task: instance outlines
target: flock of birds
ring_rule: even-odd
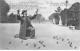
[[[62,42],[66,42],[64,41],[67,40],[67,42],[69,45],[69,47],[76,49],[77,49],[77,46],[73,47],[73,42],[70,41],[70,39],[66,39],[56,36],[51,37],[56,40],[57,40],[56,44],[60,44],[59,41],[60,39]],[[44,41],[39,40],[38,43],[41,44],[42,47],[46,47],[46,45],[44,45]],[[36,43],[33,44],[33,45],[33,47],[37,47],[37,49],[38,49],[42,48],[39,46],[38,48]],[[28,46],[29,44],[30,43],[26,43],[25,46]],[[23,40],[20,42],[23,43],[25,41]],[[11,42],[11,40],[9,43],[10,46]]]
[[[66,40],[67,40],[67,42],[71,48],[77,49],[77,46],[73,47],[73,43],[69,40],[71,39],[66,39],[56,36],[54,36],[53,39],[60,40],[63,42]],[[58,40],[56,43],[59,44]]]
[[[42,47],[46,47],[43,43],[45,42],[40,40],[37,42],[42,45]],[[36,46],[38,50],[39,49],[42,48],[39,46],[37,47],[38,44],[34,43],[33,45],[34,49]],[[29,44],[30,43],[26,43],[25,46],[28,46]],[[21,43],[25,42],[23,41],[25,40],[21,40]],[[10,40],[9,45],[12,43]]]

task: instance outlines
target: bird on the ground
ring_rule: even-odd
[[[70,44],[70,47],[72,47],[72,41]]]
[[[11,41],[8,43],[11,44]]]
[[[29,44],[27,43],[25,46],[27,46]]]
[[[78,48],[76,47],[75,45],[74,49]]]
[[[54,36],[57,37],[59,36]]]
[[[44,44],[43,47],[46,47]]]
[[[68,41],[70,40],[68,39],[67,39]]]
[[[57,44],[59,44],[58,41]]]
[[[42,48],[40,47],[36,48],[38,49]]]
[[[40,44],[43,44],[44,41],[39,41]]]
[[[61,39],[61,37],[58,38]]]
[[[36,44],[34,42],[34,47],[36,47]]]
[[[55,35],[53,38],[55,39]]]
[[[63,41],[64,41],[63,37],[62,40]]]
[[[58,38],[58,36],[55,36],[55,38]]]
[[[68,41],[68,44],[70,44],[70,41]]]
[[[58,40],[59,40],[59,38],[55,38]]]
[[[69,46],[72,47],[71,43]]]
[[[23,40],[20,42],[23,43]]]
[[[72,41],[70,44],[72,45]]]

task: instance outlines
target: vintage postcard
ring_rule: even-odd
[[[80,50],[80,0],[0,0],[0,50]]]

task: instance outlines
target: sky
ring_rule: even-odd
[[[24,1],[24,2],[27,1],[37,1],[42,2],[46,1],[57,2],[65,2],[65,0],[5,0],[9,3],[16,3]],[[78,1],[79,3],[80,0],[67,0],[71,3],[73,3]]]
[[[27,2],[34,1],[39,3],[43,3],[43,5],[39,5],[40,7],[44,7],[46,8],[39,9],[39,13],[43,15],[43,18],[44,16],[47,20],[48,18],[48,16],[53,13],[54,13],[57,7],[58,7],[60,6],[55,6],[52,4],[57,3],[65,3],[66,0],[5,0],[9,5],[12,4],[23,2]],[[70,5],[67,7],[70,7],[73,3],[78,2],[80,2],[80,0],[68,0]],[[35,11],[34,10],[32,11],[28,11],[29,14],[34,14]],[[60,5],[61,9],[63,10],[65,7],[65,5]]]

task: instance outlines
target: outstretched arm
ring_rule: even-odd
[[[39,9],[37,9],[34,15],[30,17],[29,16],[30,20],[31,20],[35,18],[37,16],[38,12]]]
[[[21,20],[21,19],[20,15],[17,15],[17,20]]]
[[[21,20],[20,13],[19,15],[20,10],[17,10],[17,20]]]
[[[33,19],[37,16],[37,15],[33,14],[35,15],[29,17],[31,21]]]

